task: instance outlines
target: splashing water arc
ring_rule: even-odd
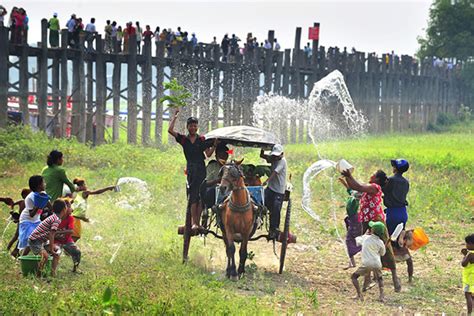
[[[117,186],[120,187],[119,199],[116,203],[117,206],[123,209],[128,210],[134,210],[149,207],[151,199],[151,194],[149,191],[148,186],[146,182],[140,179],[132,177],[123,177],[117,180]]]
[[[321,219],[311,207],[311,191],[310,184],[311,180],[323,171],[330,168],[334,168],[337,164],[333,161],[325,159],[322,159],[312,164],[305,172],[303,176],[303,189],[302,206],[305,211],[314,219],[318,221]]]
[[[339,70],[335,70],[314,84],[307,103],[307,110],[309,114],[309,120],[308,125],[309,131],[309,135],[315,145],[320,141],[333,138],[337,138],[360,135],[364,133],[367,127],[367,120],[361,111],[356,109],[342,74]]]

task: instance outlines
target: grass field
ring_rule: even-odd
[[[4,234],[1,240],[0,314],[40,313],[73,313],[208,314],[319,314],[342,313],[382,314],[393,313],[458,314],[466,308],[461,287],[460,253],[465,235],[474,231],[474,147],[473,124],[443,134],[387,135],[324,143],[317,146],[322,157],[336,160],[344,158],[356,166],[355,177],[368,180],[370,173],[380,168],[390,171],[389,159],[403,156],[410,161],[409,227],[422,226],[430,236],[431,242],[427,247],[413,254],[415,267],[415,282],[408,286],[405,265],[399,265],[403,288],[402,293],[394,293],[389,276],[385,277],[387,304],[376,303],[377,289],[368,292],[364,303],[354,303],[351,298],[355,293],[350,281],[350,271],[341,270],[347,263],[344,247],[339,241],[336,229],[343,234],[345,191],[335,183],[332,196],[330,178],[336,179],[331,171],[312,181],[313,207],[322,218],[321,222],[314,221],[301,209],[302,175],[308,166],[319,158],[314,145],[288,145],[285,150],[294,187],[292,221],[292,232],[298,235],[298,243],[289,247],[284,275],[277,274],[278,259],[274,256],[271,242],[255,242],[248,246],[254,257],[248,262],[247,275],[238,282],[227,281],[224,276],[225,252],[222,242],[211,238],[193,238],[191,247],[190,263],[181,265],[182,237],[177,235],[177,226],[184,222],[185,195],[183,170],[185,162],[179,147],[162,150],[114,144],[91,149],[74,141],[54,140],[23,130],[0,131],[0,196],[11,196],[18,200],[21,188],[25,187],[29,176],[42,170],[47,152],[56,147],[65,153],[65,164],[69,177],[82,176],[88,180],[89,187],[96,188],[112,184],[120,177],[131,176],[146,180],[153,198],[141,209],[125,210],[115,205],[121,194],[110,193],[90,198],[89,214],[93,222],[83,225],[83,237],[78,244],[83,253],[82,275],[70,274],[71,259],[62,257],[57,278],[50,282],[21,277],[19,265],[4,249],[15,228],[12,224],[5,231],[8,208],[0,206],[0,229]],[[244,152],[247,161],[259,162],[258,150]],[[112,256],[118,248],[115,260],[110,264]]]

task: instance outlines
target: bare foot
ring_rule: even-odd
[[[386,302],[386,300],[384,296],[380,296],[382,297],[379,297],[378,301],[384,303]]]

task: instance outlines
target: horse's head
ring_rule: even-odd
[[[239,186],[238,182],[244,178],[241,166],[243,159],[239,161],[234,161],[230,163],[224,164],[221,168],[219,175],[221,179],[220,186],[220,194],[226,194],[230,191],[232,191],[235,187]]]

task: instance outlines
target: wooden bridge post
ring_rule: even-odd
[[[292,61],[291,94],[294,99],[299,99],[301,87],[300,86],[301,82],[300,77],[300,59],[299,57],[300,53],[301,31],[301,27],[297,27],[295,35],[295,43],[293,53]],[[292,116],[290,123],[290,143],[297,143],[297,122],[296,117]]]
[[[60,108],[60,137],[66,137],[67,121],[67,104],[68,82],[68,61],[67,57],[68,35],[68,30],[61,30],[61,48],[60,71],[61,75]]]
[[[38,91],[38,126],[41,131],[46,131],[47,117],[47,100],[48,78],[48,58],[47,35],[48,21],[45,19],[41,19],[41,51],[38,57],[39,70]]]
[[[72,111],[72,115],[71,124],[72,122],[71,134],[77,138],[79,142],[86,142],[86,120],[85,97],[84,76],[85,78],[84,65],[84,51],[81,49],[76,59],[73,60],[73,79],[72,92],[71,94],[73,102]],[[84,42],[84,36],[81,34],[79,38],[79,46],[83,48]]]
[[[136,35],[131,35],[129,39],[129,49],[127,58],[128,66],[127,74],[128,82],[128,98],[127,107],[128,111],[127,126],[127,142],[130,144],[136,144],[137,140],[137,54]]]
[[[4,128],[7,127],[8,117],[8,99],[9,77],[9,49],[8,28],[0,26],[0,128]]]
[[[106,100],[106,82],[106,64],[104,58],[104,47],[101,35],[96,35],[96,99],[96,114],[95,118],[96,128],[96,144],[99,145],[103,144],[105,140],[105,122]]]
[[[24,125],[29,125],[30,121],[29,116],[29,108],[28,103],[29,91],[28,78],[29,80],[28,57],[28,53],[29,47],[27,43],[26,43],[21,46],[21,55],[19,61],[19,96],[20,94],[19,101],[19,106],[22,113],[22,121]],[[54,94],[57,91],[53,91]]]
[[[114,54],[113,57],[114,63],[112,79],[113,108],[113,124],[112,141],[115,142],[119,141],[120,129],[120,112],[121,90],[121,71],[122,65],[120,59],[119,51],[120,51],[117,39],[114,36],[113,41],[113,50]]]
[[[312,43],[312,48],[311,65],[312,73],[310,77],[308,88],[308,93],[310,93],[314,85],[314,83],[316,83],[318,79],[318,64],[319,40],[319,36],[318,39],[313,40]],[[320,23],[319,22],[315,22],[312,27],[315,27],[319,29],[320,25]]]
[[[264,91],[265,95],[270,93],[272,89],[273,75],[273,47],[274,37],[275,31],[271,30],[269,31],[268,32],[268,40],[271,44],[271,48],[269,49],[265,49],[264,53],[265,58],[264,73]]]
[[[87,106],[86,117],[87,115],[86,122],[86,142],[93,142],[93,136],[94,104],[94,83],[93,64],[93,60],[88,58],[87,65],[86,85],[87,91],[86,100]]]
[[[291,58],[291,49],[285,49],[284,54],[283,75],[281,93],[284,97],[289,97],[290,93],[290,80]],[[285,118],[280,124],[280,129],[281,127],[280,134],[281,142],[284,144],[288,143],[288,122],[289,118]]]
[[[142,85],[142,145],[150,145],[151,114],[152,92],[152,79],[151,40],[152,39],[148,38],[144,40],[143,54],[144,56],[144,62],[142,65],[143,82]]]
[[[243,56],[239,53],[237,53],[236,58],[236,64],[234,70],[234,77],[233,100],[233,125],[242,125],[243,109]]]
[[[53,121],[54,132],[54,136],[58,138],[61,137],[60,133],[59,122],[60,88],[60,63],[59,52],[55,52],[55,56],[53,60],[52,69],[52,96],[54,123]]]
[[[231,126],[232,96],[232,72],[231,67],[233,66],[229,63],[226,63],[222,65],[223,67],[223,102],[222,107],[223,105],[224,126]]]
[[[157,69],[156,76],[156,105],[155,110],[156,114],[155,119],[155,143],[158,147],[162,145],[162,141],[163,135],[162,136],[163,124],[163,105],[160,101],[160,99],[164,94],[164,89],[163,85],[164,79],[164,71],[165,61],[164,57],[165,49],[165,41],[159,41],[156,52],[157,61],[156,68]]]
[[[213,69],[212,98],[211,122],[211,128],[214,129],[218,128],[219,105],[220,81],[220,70],[219,66],[220,62],[220,49],[219,45],[213,45],[213,55],[214,65]]]

